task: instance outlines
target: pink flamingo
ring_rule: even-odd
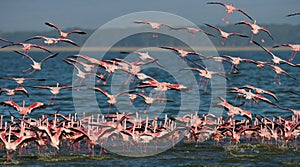
[[[226,13],[230,15],[235,11],[239,11],[240,12],[246,16],[251,20],[253,20],[251,16],[241,9],[234,6],[232,5],[234,4],[227,4],[223,2],[209,2],[206,4],[216,4],[224,6],[226,9]],[[221,19],[223,20],[221,21],[226,21],[226,24],[229,24],[229,22],[225,17]]]

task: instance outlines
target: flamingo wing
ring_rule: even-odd
[[[14,91],[20,91],[26,94],[27,97],[29,97],[28,91],[23,87],[18,87],[14,89],[16,90]]]
[[[59,31],[60,34],[62,31],[58,26],[54,24],[49,22],[45,22],[45,24],[49,26],[54,28]]]
[[[5,102],[0,102],[0,105],[13,107],[15,110],[20,111],[21,107],[16,103],[13,101],[3,101]]]
[[[209,2],[206,4],[218,4],[224,6],[225,8],[227,4],[226,4],[222,2]]]
[[[59,38],[60,41],[72,44],[73,45],[78,47],[80,46],[73,41],[69,39],[63,38]]]
[[[40,45],[36,44],[32,44],[32,47],[38,48],[48,52],[51,53],[53,53],[51,51],[44,47]]]
[[[110,94],[104,90],[98,87],[95,87],[91,88],[102,93],[106,96],[108,96],[106,97],[110,96]]]
[[[48,59],[56,57],[59,53],[54,53],[56,54],[52,54],[41,60],[41,64],[42,63]]]
[[[236,8],[236,10],[242,13],[246,16],[251,20],[253,21],[253,18],[248,14],[246,12],[239,8]]]
[[[215,29],[219,31],[220,33],[222,31],[219,27],[208,24],[204,24],[207,26]]]
[[[81,30],[73,30],[66,33],[70,34],[73,33],[81,34],[85,34],[87,33]]]
[[[33,62],[35,62],[32,57],[27,54],[17,51],[13,51],[15,52],[22,55],[23,56],[24,56],[29,59]]]
[[[31,113],[33,110],[38,109],[44,108],[48,106],[41,102],[36,102],[27,107],[28,109],[28,113]]]
[[[274,40],[274,39],[271,34],[270,32],[267,28],[261,27],[261,30],[267,33],[272,40]]]

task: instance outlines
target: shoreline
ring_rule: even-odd
[[[110,48],[106,47],[86,47],[82,49],[80,48],[82,47],[63,47],[56,46],[52,47],[48,47],[46,48],[53,52],[76,52],[83,51],[96,52],[100,51],[101,52],[106,51]],[[215,49],[218,51],[263,51],[261,48],[257,47],[247,47],[249,46],[241,47],[227,47],[221,46],[219,47],[212,48],[206,47],[192,47],[196,49],[194,50],[209,51],[214,51]],[[114,47],[109,50],[115,52],[126,51],[134,51],[146,48],[147,47]],[[0,49],[0,52],[7,52],[21,49],[21,47],[6,47],[8,48],[4,48]],[[275,51],[287,51],[291,50],[290,48],[286,47],[280,47],[282,48],[277,48],[273,50]],[[148,51],[160,51],[163,49],[156,47],[149,47]],[[29,51],[34,51],[34,52],[38,51],[42,51],[42,50],[35,48],[33,48]],[[270,46],[266,48],[273,49]],[[188,50],[190,50],[187,48],[182,48]]]

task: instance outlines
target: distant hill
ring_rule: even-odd
[[[261,32],[262,37],[264,37],[266,41],[264,45],[271,46],[276,44],[287,43],[300,43],[300,25],[278,24],[269,24],[265,25],[261,25],[269,29],[274,38],[274,42],[263,32]],[[182,43],[173,38],[167,37],[163,35],[160,35],[159,40],[153,40],[152,33],[145,33],[133,36],[132,36],[119,42],[117,45],[120,46],[161,46],[161,44],[166,42],[173,44],[174,46],[178,46],[182,45]],[[32,31],[16,32],[10,33],[0,32],[0,37],[7,39],[11,41],[23,41],[33,36],[39,35],[43,35],[49,37],[58,37],[57,31],[52,30],[50,31],[46,31],[40,32]],[[249,27],[245,25],[229,25],[220,27],[229,32],[237,32],[245,34],[251,36],[251,32]],[[225,41],[225,46],[252,46],[254,45],[249,43],[249,39],[241,38],[237,37],[233,37]],[[70,38],[80,45],[83,45],[88,38],[96,30],[86,29],[82,29],[87,33],[86,35],[72,34],[71,33]],[[117,36],[127,30],[125,29],[114,29],[110,30],[106,30],[108,35],[107,38],[113,34]],[[211,40],[215,46],[222,46],[220,37],[210,37]],[[215,30],[206,26],[200,26],[200,28],[218,36],[220,34]],[[42,44],[42,40],[33,40],[32,43],[38,43]],[[0,41],[0,46],[4,46],[4,43]],[[68,46],[70,44],[62,44],[64,43],[58,45]],[[149,30],[149,26],[145,26],[145,29]],[[70,30],[69,28],[64,31]],[[259,40],[257,37],[254,39]]]

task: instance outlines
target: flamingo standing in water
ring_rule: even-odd
[[[206,4],[216,4],[224,6],[226,9],[226,13],[230,15],[235,11],[239,11],[240,12],[246,16],[251,20],[253,20],[251,16],[241,9],[234,6],[232,5],[234,4],[227,4],[223,2],[209,2]],[[221,21],[226,21],[226,24],[229,24],[229,22],[225,17],[221,19],[223,20]]]
[[[238,24],[245,24],[251,27],[252,35],[250,41],[251,44],[254,34],[258,34],[258,35],[262,42],[263,43],[266,41],[260,36],[259,31],[261,30],[267,33],[272,40],[274,40],[270,32],[267,28],[260,26],[256,24],[256,20],[255,19],[253,23],[243,20],[245,21],[241,21],[237,23],[236,22],[236,26]]]
[[[23,104],[24,105],[20,106],[16,103],[13,101],[8,101],[0,102],[0,105],[9,106],[13,108],[18,111],[21,115],[26,116],[28,114],[29,114],[36,109],[39,109],[47,106],[44,103],[40,102],[36,102],[26,107],[25,106],[25,102],[23,99]]]
[[[59,83],[57,83],[56,86],[31,86],[35,88],[49,89],[50,91],[50,92],[54,95],[49,98],[53,100],[52,102],[52,105],[54,105],[54,102],[56,98],[57,94],[59,94],[61,89],[70,88],[72,88],[72,86],[67,86],[59,85]]]
[[[275,48],[282,46],[286,47],[290,47],[293,51],[289,59],[289,61],[293,61],[295,57],[295,56],[300,50],[300,44],[283,44],[281,45],[277,45],[272,47]]]
[[[154,32],[153,37],[154,38],[158,38],[158,29],[162,26],[167,27],[172,29],[172,27],[170,25],[162,23],[155,22],[143,20],[136,20],[138,21],[134,21],[134,23],[142,24],[146,24],[150,25]]]
[[[219,31],[220,35],[222,39],[222,45],[224,45],[224,40],[228,38],[230,36],[237,36],[244,37],[248,38],[248,37],[247,35],[234,32],[226,32],[224,31],[220,28],[219,27],[208,24],[205,24],[205,25],[215,29],[218,31]]]
[[[58,28],[58,26],[54,24],[49,22],[45,22],[45,24],[56,29],[59,33],[60,34],[60,38],[64,39],[68,37],[67,36],[73,33],[82,34],[86,34],[84,31],[80,30],[72,30],[68,32],[63,32],[60,28],[59,26]]]
[[[39,62],[37,62],[31,57],[27,54],[19,52],[20,51],[13,51],[24,56],[30,60],[31,60],[33,64],[27,69],[22,71],[24,72],[29,71],[27,70],[33,69],[33,71],[29,73],[31,74],[35,72],[37,70],[41,70],[42,68],[42,64],[48,59],[56,57],[58,54],[59,53],[52,54],[43,59]]]

